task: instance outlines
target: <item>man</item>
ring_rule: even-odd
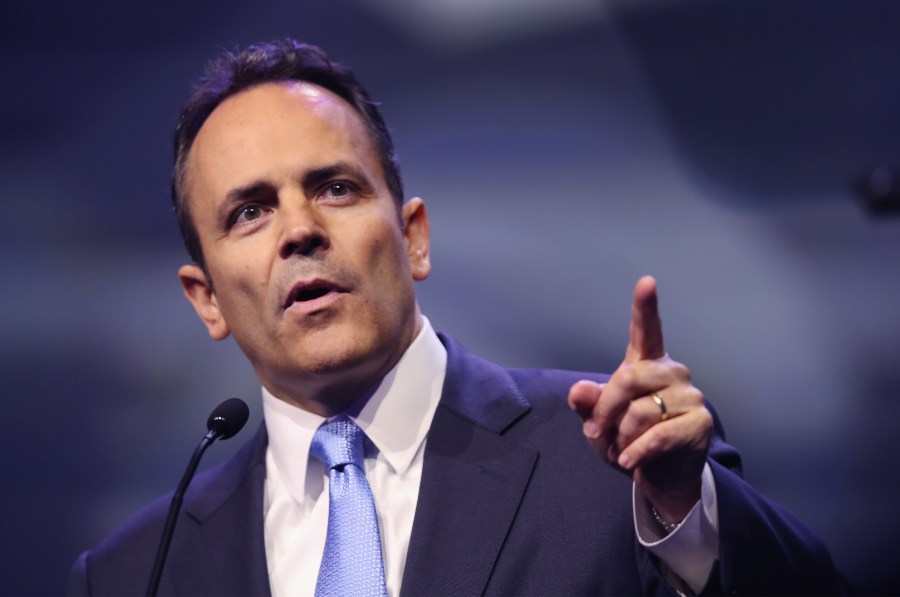
[[[361,594],[570,594],[838,592],[841,584],[825,548],[792,517],[742,483],[737,454],[723,442],[720,427],[686,369],[665,354],[653,278],[641,278],[635,287],[630,340],[622,365],[611,377],[542,370],[508,370],[473,356],[447,336],[437,337],[419,310],[412,283],[429,276],[429,219],[422,198],[405,201],[390,135],[377,109],[349,71],[330,62],[319,49],[289,40],[252,47],[218,61],[186,106],[177,127],[173,200],[192,263],[178,270],[184,291],[214,340],[233,336],[253,366],[263,386],[264,426],[232,460],[196,479],[186,498],[159,590],[164,594],[344,594],[332,583],[374,572],[374,583]],[[144,592],[168,503],[164,497],[76,563],[69,592],[81,594],[130,594]],[[350,562],[332,565],[334,538],[358,523],[335,523],[337,487],[362,490],[366,507],[374,503],[375,553],[343,549]],[[354,436],[365,463],[322,464],[322,431],[336,424]],[[366,469],[360,480],[336,476],[354,468]]]

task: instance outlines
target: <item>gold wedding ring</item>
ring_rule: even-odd
[[[664,401],[659,393],[652,394],[652,399],[659,408],[661,413],[661,421],[665,421],[670,417],[668,410]]]

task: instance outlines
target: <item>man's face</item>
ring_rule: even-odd
[[[179,273],[184,289],[214,339],[223,339],[232,333],[264,384],[275,396],[324,414],[343,408],[395,364],[421,326],[412,283],[428,276],[428,221],[423,202],[416,198],[405,204],[400,215],[387,188],[378,155],[362,119],[345,100],[317,86],[302,82],[267,83],[232,96],[215,109],[199,132],[188,157],[186,185],[190,211],[201,241],[210,281],[196,265],[183,266]]]

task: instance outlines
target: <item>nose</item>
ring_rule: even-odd
[[[285,259],[296,255],[310,257],[321,251],[327,250],[329,246],[328,236],[313,207],[301,200],[295,204],[282,207],[282,215],[284,223],[284,228],[279,248],[279,256]]]

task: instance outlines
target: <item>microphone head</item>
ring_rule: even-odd
[[[242,429],[249,417],[249,409],[246,403],[242,400],[238,398],[229,398],[216,407],[209,417],[207,423],[208,430],[217,434],[220,439],[228,439],[232,437]]]

